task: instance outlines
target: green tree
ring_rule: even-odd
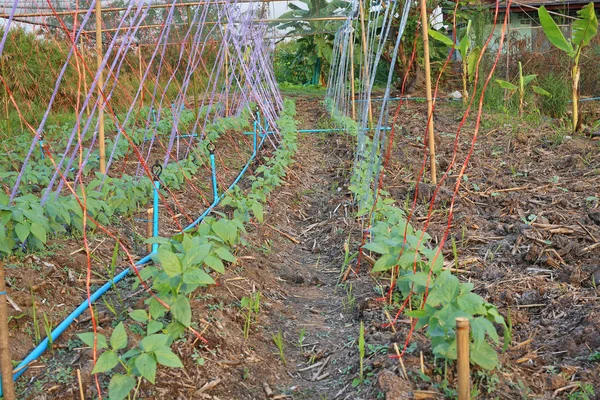
[[[318,84],[321,79],[324,61],[330,61],[332,53],[332,45],[333,33],[338,29],[342,22],[341,20],[332,20],[327,18],[334,16],[341,16],[351,11],[351,3],[345,0],[300,0],[307,8],[301,7],[293,3],[288,4],[289,11],[277,18],[282,21],[272,24],[285,33],[284,38],[295,36],[301,37],[297,40],[298,46],[298,55],[308,57],[313,65],[312,84]]]

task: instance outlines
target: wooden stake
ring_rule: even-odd
[[[364,12],[363,1],[361,0],[359,2],[360,21],[361,25],[361,33],[363,45],[363,67],[364,65],[363,90],[368,93],[370,82],[370,77],[368,64],[367,60],[368,52],[368,47],[366,37],[366,31],[364,17]],[[369,96],[367,107],[368,105],[369,117],[369,124],[372,128],[373,120],[372,109],[372,105]]]
[[[140,76],[140,85],[142,85],[143,75],[142,53],[141,50],[142,46],[138,46],[137,52],[138,54],[139,74]],[[140,100],[140,109],[142,109],[144,104],[144,90],[141,91]]]
[[[12,360],[9,341],[8,318],[6,299],[6,290],[5,283],[4,264],[0,262],[0,371],[2,375],[2,385],[4,400],[15,400],[15,394],[13,378]]]
[[[5,110],[5,114],[7,122],[7,132],[10,136],[11,134],[10,120],[9,105],[9,98],[8,91],[5,85],[2,85]],[[6,80],[5,68],[4,63],[4,57],[0,57],[0,68],[2,75],[3,76],[5,80],[5,84],[8,84]]]
[[[103,57],[102,42],[102,15],[101,0],[96,0],[95,10],[96,18],[96,40],[97,62],[97,71],[99,72],[97,85],[98,99],[98,117],[99,121],[98,132],[100,167],[100,172],[106,175],[105,137],[104,126],[104,103],[102,90],[103,84],[103,73],[101,67]]]
[[[150,207],[147,211],[147,238],[149,239],[153,237],[153,215],[154,209]],[[147,250],[149,253],[152,252],[152,244],[148,242],[147,246]]]
[[[195,71],[192,71],[192,85],[194,100],[195,114],[196,120],[198,120],[199,110],[198,101],[197,88],[197,84]],[[189,5],[186,9],[187,14],[188,30],[191,26],[191,17],[190,8]],[[190,60],[192,60],[193,59],[192,54],[192,42],[190,42]]]
[[[457,334],[457,351],[458,359],[457,357],[458,387],[458,400],[470,400],[470,375],[469,342],[470,344],[469,335],[469,320],[466,318],[456,318]]]
[[[431,180],[433,184],[437,184],[437,179],[435,153],[434,128],[433,121],[433,105],[431,83],[430,56],[429,55],[428,27],[427,9],[426,0],[420,0],[421,14],[422,32],[424,52],[424,62],[426,86],[427,111],[428,126],[427,124],[428,132],[428,141],[430,156]]]
[[[352,115],[352,119],[356,122],[356,115],[355,96],[354,67],[354,48],[353,31],[351,31],[349,36],[350,44],[349,42],[350,47],[350,51],[351,85],[351,99]]]
[[[84,391],[82,382],[80,369],[77,369],[77,375],[79,387],[80,398],[81,400],[85,400]]]
[[[229,93],[228,66],[228,51],[227,34],[227,30],[228,26],[226,23],[225,25],[224,44],[225,48],[224,49],[225,54],[224,52],[225,82],[225,117],[229,116]]]

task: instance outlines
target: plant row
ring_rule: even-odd
[[[69,193],[62,195],[51,195],[42,206],[39,197],[30,192],[17,196],[11,204],[8,194],[0,193],[0,254],[9,255],[16,250],[43,249],[49,235],[81,232],[83,219],[83,211],[76,198]],[[96,172],[95,179],[91,180],[85,189],[87,214],[95,220],[104,225],[108,224],[118,216],[131,216],[152,197],[153,184],[147,176],[136,177],[124,174],[121,178],[105,176]],[[161,175],[162,186],[177,189],[181,188],[185,181],[195,174],[208,158],[208,150],[203,146],[194,149],[186,159],[169,163]],[[232,129],[241,130],[251,127],[249,112],[244,112],[240,116],[218,119],[205,128],[206,136],[204,140],[215,141],[219,136]],[[41,185],[48,185],[55,168],[43,161],[37,162],[33,160],[28,164],[23,182],[35,182]],[[121,138],[118,143],[116,157],[123,158],[130,147],[125,138]],[[130,132],[133,143],[140,144],[148,133],[143,128]],[[186,110],[182,119],[186,123],[195,118],[192,111]],[[160,121],[158,131],[165,133],[169,132],[168,123]],[[94,167],[95,163],[91,162],[86,165],[86,171]],[[82,192],[80,187],[77,191],[78,198],[82,198]],[[94,230],[95,225],[91,222],[87,225]]]
[[[147,308],[130,311],[129,317],[144,328],[142,338],[136,343],[130,343],[124,324],[120,322],[114,330],[109,341],[102,335],[97,336],[97,348],[103,350],[92,373],[113,373],[107,390],[111,400],[119,400],[131,396],[136,397],[137,389],[144,379],[154,385],[158,365],[169,367],[182,367],[183,363],[171,349],[173,342],[183,337],[187,329],[194,327],[190,299],[197,291],[215,283],[215,275],[224,274],[226,264],[237,262],[233,252],[237,245],[244,244],[245,225],[253,218],[263,222],[263,205],[269,193],[281,183],[297,149],[297,125],[294,119],[295,107],[293,102],[286,100],[282,114],[276,123],[282,138],[280,144],[272,156],[265,159],[264,165],[257,168],[254,175],[248,178],[252,183],[247,192],[236,186],[220,203],[231,210],[230,216],[220,212],[214,212],[215,216],[208,217],[196,228],[188,232],[179,234],[171,238],[158,238],[147,241],[160,244],[153,258],[155,263],[139,271],[141,278],[149,281],[154,295],[146,301]],[[80,339],[90,347],[94,345],[93,333],[79,334]]]
[[[405,316],[419,319],[414,329],[426,329],[425,334],[431,341],[431,348],[434,356],[454,361],[457,357],[455,318],[460,317],[468,318],[471,325],[470,357],[472,362],[486,369],[494,369],[498,364],[498,356],[490,341],[498,344],[499,337],[494,323],[503,329],[505,346],[510,342],[510,332],[504,320],[495,307],[473,291],[473,284],[459,281],[444,265],[443,255],[438,247],[431,246],[431,237],[425,232],[416,229],[408,223],[405,212],[396,205],[396,201],[382,189],[376,197],[377,184],[372,178],[373,170],[378,163],[379,154],[375,153],[375,160],[370,160],[366,157],[357,157],[349,188],[357,201],[359,217],[369,216],[372,222],[369,231],[370,241],[361,248],[379,255],[371,272],[391,276],[393,303],[404,310]],[[353,120],[336,112],[331,112],[334,123],[347,128],[353,134],[359,131]],[[370,154],[373,144],[367,134],[363,136],[361,154]]]

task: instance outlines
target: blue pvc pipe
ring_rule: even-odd
[[[210,157],[211,171],[213,195],[214,202],[217,202],[219,198],[218,193],[218,189],[216,175],[216,171],[215,158],[214,153],[210,152]]]
[[[48,347],[50,341],[47,336],[41,342],[29,355],[24,358],[14,370],[13,382],[27,370],[28,364],[40,357]],[[87,298],[51,332],[51,336],[54,341],[82,314],[89,308],[89,303]],[[227,192],[225,192],[220,196],[216,196],[216,168],[214,162],[214,153],[211,158],[211,167],[213,170],[213,188],[215,195],[214,201],[202,214],[199,218],[183,229],[183,232],[189,231],[201,222],[218,204],[225,196]],[[93,303],[124,278],[131,272],[131,268],[127,268],[105,284],[90,296],[90,302]],[[262,139],[250,158],[230,187],[228,191],[232,189],[240,180],[256,156],[257,152],[262,146],[267,135],[261,135]],[[141,266],[150,261],[153,253],[150,253],[135,263],[136,267]],[[0,380],[0,396],[2,396],[2,386]]]
[[[426,101],[427,99],[423,97],[397,97],[393,98],[388,98],[389,101],[405,100],[422,101]],[[373,98],[375,99],[370,99],[370,101],[383,101],[383,98]],[[354,100],[354,102],[365,102],[368,100],[360,99],[356,99],[358,100]],[[450,99],[442,98],[433,98],[432,100],[448,100]]]
[[[314,133],[327,132],[342,131],[346,131],[350,129],[344,128],[331,128],[329,129],[310,129],[298,130],[299,133]],[[370,130],[374,130],[377,128],[362,128],[360,129],[366,131]],[[383,127],[378,129],[382,130],[391,130],[391,128],[389,127]]]
[[[160,180],[155,180],[153,187],[153,237],[158,237],[159,233],[159,198]],[[158,243],[152,243],[152,255],[158,250]]]

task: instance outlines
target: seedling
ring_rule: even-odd
[[[275,345],[277,346],[280,358],[284,364],[285,366],[286,362],[286,358],[285,360],[283,345],[284,347],[284,340],[281,331],[278,331],[278,333],[272,335],[272,339]]]
[[[244,329],[244,337],[247,339],[249,335],[250,328],[253,321],[255,322],[260,311],[260,292],[254,292],[251,296],[241,298],[241,304],[242,312],[245,318]]]
[[[459,263],[457,249],[456,241],[454,237],[452,237],[452,248],[454,259],[455,268],[458,269],[459,267]]]
[[[356,298],[353,294],[353,287],[351,282],[349,285],[346,285],[346,298],[342,301],[344,310],[347,312],[351,312],[354,308],[356,302]]]
[[[298,345],[300,349],[303,347],[304,342],[306,338],[306,330],[303,328],[302,327],[299,334]]]
[[[365,352],[365,347],[364,328],[364,324],[362,320],[360,324],[359,336],[358,345],[359,349],[360,365],[360,370],[359,374],[361,383],[364,379],[364,373],[363,368]]]

